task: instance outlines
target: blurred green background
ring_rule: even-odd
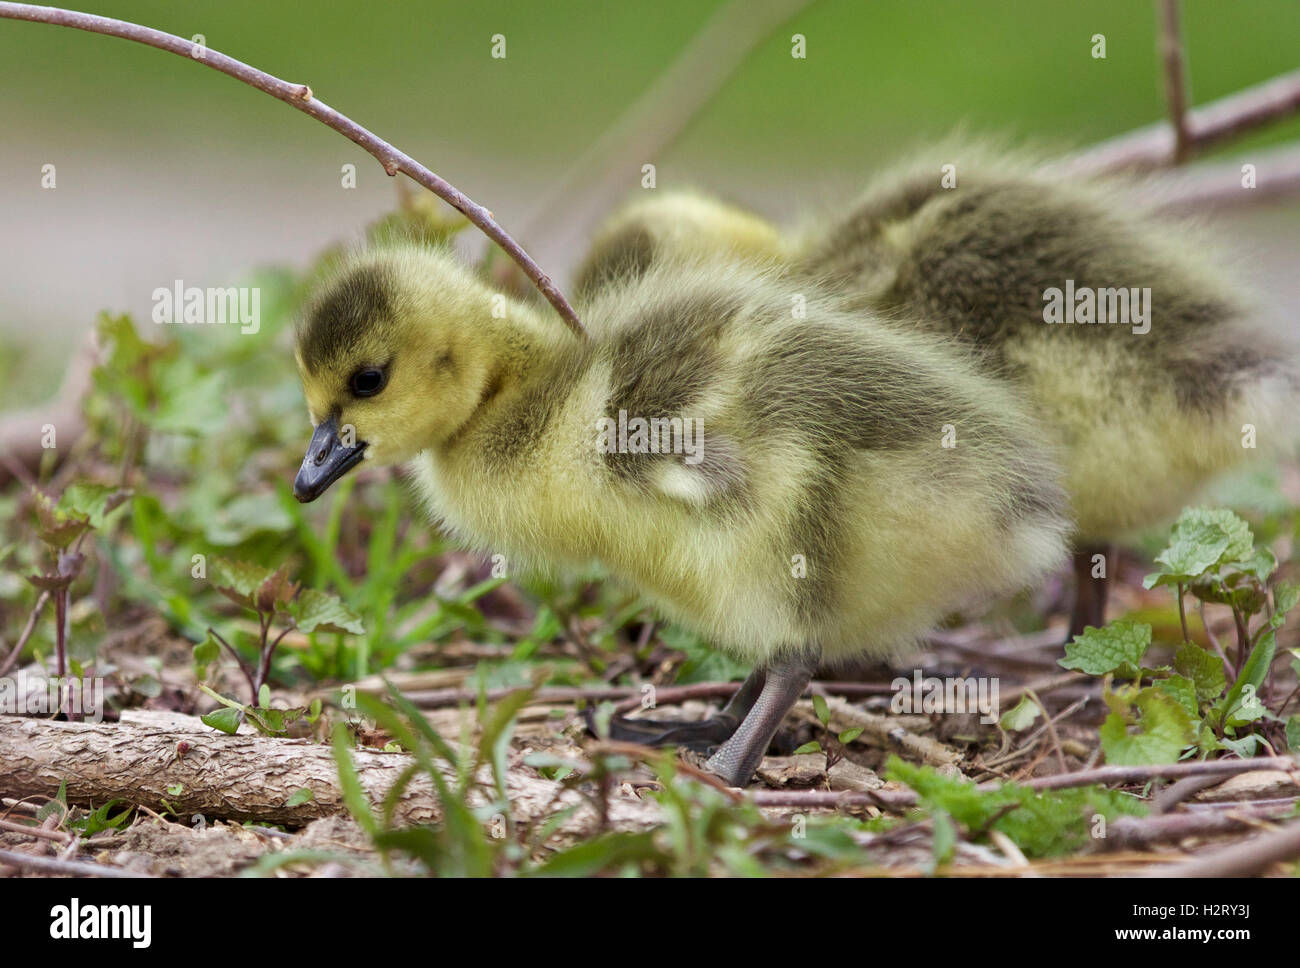
[[[133,43],[50,26],[0,20],[0,220],[0,407],[27,404],[52,393],[68,352],[101,309],[126,310],[147,321],[152,290],[178,279],[199,286],[224,285],[258,264],[305,265],[324,245],[349,236],[394,203],[394,185],[370,157],[324,126],[212,70]],[[1066,147],[1085,145],[1164,117],[1153,6],[1141,0],[982,2],[955,0],[816,0],[760,44],[713,100],[654,162],[660,188],[685,183],[717,190],[778,218],[849,197],[873,167],[956,128]],[[494,211],[507,230],[524,222],[537,200],[663,71],[721,4],[698,0],[339,4],[124,0],[85,3],[81,9],[147,24],[188,37],[201,32],[210,46],[292,81],[309,83],[317,96],[416,157]],[[1300,64],[1300,9],[1295,0],[1257,0],[1236,4],[1194,0],[1183,9],[1193,103],[1204,103]],[[1270,301],[1287,316],[1295,307],[1299,202],[1224,216],[1224,232],[1257,267]],[[579,255],[576,244],[541,237],[522,240],[561,281]],[[1266,144],[1300,137],[1295,119],[1217,153],[1245,160]],[[41,190],[41,165],[57,165],[58,190]],[[790,34],[807,36],[807,59],[790,58]],[[358,187],[341,188],[340,166],[357,165]],[[507,59],[490,58],[490,37],[507,36]],[[1106,60],[1089,56],[1096,32],[1107,38]],[[639,191],[640,164],[626,172],[626,192]]]

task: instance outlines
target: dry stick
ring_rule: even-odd
[[[1179,0],[1158,0],[1161,14],[1160,21],[1159,41],[1164,71],[1166,93],[1171,123],[1175,136],[1173,164],[1180,164],[1189,157],[1191,149],[1191,137],[1186,120],[1187,98],[1183,47],[1179,18]]]
[[[1276,756],[1241,760],[1219,760],[1133,766],[1109,766],[1029,780],[1020,785],[1039,791],[1109,783],[1135,783],[1157,778],[1176,778],[1204,774],[1225,776],[1265,769],[1293,771],[1300,767],[1293,757]],[[756,806],[848,808],[889,804],[890,808],[906,808],[916,804],[916,795],[909,791],[826,792],[822,791],[757,791],[751,795]],[[980,783],[977,788],[981,790],[997,790],[1001,783]]]
[[[1223,778],[1211,775],[1186,777],[1174,783],[1156,797],[1152,805],[1152,814],[1163,814],[1171,812],[1173,808],[1186,799],[1200,791],[1224,782]]]
[[[1294,143],[1267,149],[1253,149],[1249,157],[1253,168],[1253,187],[1244,186],[1240,161],[1221,164],[1200,164],[1150,182],[1157,206],[1167,210],[1201,211],[1208,207],[1238,207],[1263,204],[1294,195],[1300,190],[1300,149]]]
[[[1201,878],[1249,876],[1265,872],[1277,864],[1300,857],[1300,822],[1293,822],[1273,832],[1245,841],[1237,841],[1227,847],[1206,853],[1184,863],[1160,866],[1139,876]]]
[[[1047,732],[1057,759],[1062,774],[1067,773],[1068,768],[1058,735],[1055,728],[1055,723],[1049,710],[1034,691],[1030,690],[1025,693],[1041,710],[1045,720],[1044,726]]]
[[[144,874],[87,862],[72,861],[41,857],[0,849],[0,864],[56,875],[126,878],[153,877],[152,875]]]
[[[582,701],[617,701],[616,711],[625,712],[639,707],[641,694],[638,686],[604,686],[600,687],[545,687],[537,691],[529,701],[530,705],[561,704]],[[655,687],[655,706],[671,705],[693,699],[728,698],[741,686],[740,682],[707,682],[681,686]],[[448,708],[477,701],[478,691],[446,687],[441,689],[403,691],[404,696],[420,709]],[[892,688],[881,684],[826,681],[810,683],[808,690],[856,697],[889,694]],[[515,690],[511,688],[486,690],[487,701],[497,701]]]
[[[50,591],[42,591],[35,604],[29,616],[27,623],[10,653],[0,665],[0,676],[6,675],[17,661],[34,630],[40,615],[51,596]]]
[[[1251,807],[1228,811],[1165,814],[1144,818],[1126,816],[1118,818],[1109,825],[1105,839],[1105,845],[1109,850],[1138,849],[1160,843],[1174,842],[1190,837],[1206,837],[1240,832],[1256,828],[1263,822],[1280,820],[1286,817],[1291,808],[1269,807]]]
[[[1300,112],[1300,70],[1296,70],[1189,111],[1185,116],[1188,133],[1188,147],[1193,155],[1239,135]],[[1164,122],[1145,127],[1100,144],[1051,166],[1066,173],[1094,174],[1130,169],[1150,169],[1168,166],[1175,156],[1176,140],[1170,127]]]
[[[809,4],[810,0],[733,0],[719,10],[691,40],[679,56],[557,182],[523,223],[518,235],[527,240],[544,228],[554,226],[564,215],[573,231],[584,228],[587,219],[611,205],[644,163],[651,162],[716,94],[754,48],[778,26]]]
[[[584,339],[587,334],[574,310],[548,276],[495,220],[493,214],[426,167],[313,96],[310,86],[290,83],[212,49],[177,36],[129,22],[63,9],[0,1],[0,17],[70,27],[138,42],[198,61],[293,106],[340,133],[375,157],[391,177],[402,172],[464,214],[472,223],[503,249],[554,307],[572,331]]]
[[[49,830],[39,826],[33,826],[16,823],[10,821],[0,820],[0,830],[28,835],[40,839],[52,840],[65,845],[75,843],[77,839],[74,835],[63,831],[55,830]]]
[[[898,751],[925,764],[947,771],[959,772],[960,753],[931,738],[914,733],[904,728],[898,721],[886,716],[861,710],[838,697],[830,697],[826,700],[832,730],[837,733],[856,727],[862,731],[855,741],[890,751]]]

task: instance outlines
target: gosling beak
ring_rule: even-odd
[[[335,481],[362,460],[367,443],[362,441],[350,446],[344,445],[339,438],[336,417],[332,416],[317,425],[294,483],[294,495],[299,502],[307,503],[316,499]]]

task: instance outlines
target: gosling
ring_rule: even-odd
[[[677,258],[677,238],[663,226],[688,209],[691,241],[680,256],[701,263],[743,257],[759,265],[783,264],[789,283],[825,285],[839,294],[839,307],[910,330],[920,328],[966,350],[989,377],[1009,381],[1060,449],[1076,530],[1074,561],[1076,595],[1068,635],[1104,624],[1109,563],[1114,543],[1169,518],[1220,472],[1289,445],[1283,417],[1295,409],[1297,384],[1294,350],[1258,324],[1212,247],[1190,227],[1142,209],[1139,184],[1053,178],[1031,161],[954,151],[956,184],[945,189],[939,165],[898,169],[877,179],[845,215],[784,235],[747,212],[694,194],[641,203],[612,219],[580,271],[589,288],[618,272],[644,272],[658,258]],[[635,263],[610,257],[634,237],[641,257]]]
[[[932,336],[844,310],[811,286],[794,291],[778,274],[737,263],[704,269],[668,258],[578,304],[592,337],[583,341],[530,305],[495,293],[442,249],[396,247],[357,254],[318,290],[296,329],[296,359],[315,432],[293,487],[299,500],[312,501],[361,460],[407,464],[432,518],[469,546],[505,555],[512,572],[563,570],[599,561],[613,577],[638,590],[664,614],[756,667],[717,719],[656,733],[632,720],[618,723],[639,739],[714,748],[706,767],[732,785],[746,785],[818,662],[903,651],[955,608],[1030,585],[1064,561],[1069,521],[1054,454],[1009,390]]]

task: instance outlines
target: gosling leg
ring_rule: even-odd
[[[680,746],[700,752],[709,752],[731,736],[759,698],[765,683],[766,671],[758,667],[750,674],[717,715],[699,722],[666,724],[661,722],[615,716],[610,721],[609,735],[611,739],[651,746]],[[589,711],[587,719],[589,730],[595,734],[594,721]]]
[[[775,661],[768,667],[760,694],[734,733],[705,763],[705,768],[732,786],[742,787],[748,784],[784,718],[801,694],[813,675],[822,650],[818,647],[803,656]]]
[[[1113,564],[1113,544],[1081,545],[1074,554],[1075,600],[1071,617],[1068,641],[1081,634],[1087,626],[1102,627],[1105,622],[1105,612],[1108,593],[1109,571]],[[1103,555],[1107,577],[1093,578],[1093,559],[1094,555]]]

